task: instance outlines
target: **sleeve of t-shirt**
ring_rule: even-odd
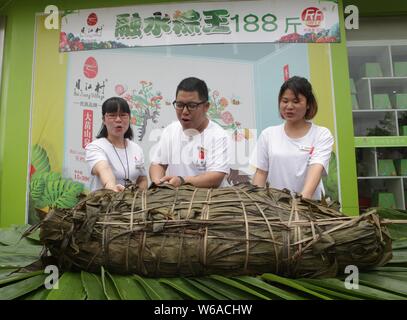
[[[99,162],[103,160],[108,161],[107,155],[106,154],[102,147],[94,143],[91,143],[86,146],[85,151],[85,159],[89,167],[91,173],[95,165]]]
[[[223,172],[229,174],[230,172],[229,157],[230,141],[229,136],[225,135],[217,138],[213,141],[212,151],[211,149],[208,153],[208,157],[206,163],[207,168],[206,171],[209,172]]]
[[[260,135],[253,153],[250,159],[250,164],[255,167],[259,169],[264,171],[268,171],[269,169],[268,143],[266,135],[263,131]]]
[[[145,168],[145,160],[143,151],[141,147],[139,146],[138,145],[138,150],[140,157],[140,162],[142,165],[142,169],[141,167],[139,168],[140,172],[140,176],[147,176]]]
[[[163,130],[159,141],[157,144],[152,156],[151,161],[152,164],[157,164],[168,165],[169,163],[169,151],[168,151],[170,140],[170,133],[168,127]]]
[[[319,164],[323,165],[324,169],[323,175],[327,175],[328,173],[330,157],[331,157],[332,150],[334,139],[330,131],[326,128],[324,128],[321,133],[317,140],[314,144],[314,148],[310,160],[309,165],[315,164]]]

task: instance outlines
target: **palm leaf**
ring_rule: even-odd
[[[46,289],[47,288],[40,287],[40,288],[29,293],[21,297],[21,299],[26,300],[46,300],[50,290]]]
[[[266,300],[271,300],[270,298],[264,295],[259,292],[254,290],[247,286],[232,279],[217,275],[213,275],[209,277],[211,278],[226,284],[243,291],[248,293],[258,298]]]
[[[141,285],[131,278],[127,276],[111,275],[112,280],[119,295],[122,300],[147,300],[149,297]]]
[[[261,278],[267,281],[275,282],[276,283],[287,286],[315,297],[318,298],[325,300],[331,300],[333,299],[327,296],[306,288],[300,284],[296,281],[278,276],[276,275],[267,273],[262,275]]]
[[[82,282],[80,273],[65,272],[58,281],[58,289],[51,289],[47,297],[47,300],[85,300],[86,294]]]
[[[218,292],[227,298],[231,300],[251,300],[256,299],[256,296],[255,296],[244,291],[243,291],[219,281],[220,280],[213,279],[209,277],[205,277],[201,278],[196,278],[195,280],[204,286],[208,287]]]
[[[99,276],[95,274],[86,272],[85,271],[81,271],[81,279],[87,298],[87,300],[107,300],[107,299],[104,293],[102,284],[101,280]]]
[[[17,298],[33,291],[37,289],[43,285],[47,275],[40,274],[42,275],[37,275],[9,285],[0,288],[0,300],[9,300]]]
[[[206,293],[205,291],[201,290],[189,282],[185,279],[181,278],[173,278],[169,279],[161,279],[160,282],[166,284],[170,287],[175,290],[189,299],[200,300],[207,300],[215,298],[211,295]]]
[[[290,292],[291,291],[281,289],[266,282],[261,280],[261,278],[245,276],[235,277],[236,281],[240,281],[258,290],[262,290],[262,291],[271,295],[271,298],[283,299],[288,300],[307,300],[306,298],[300,295]]]
[[[16,273],[10,274],[9,276],[2,279],[0,279],[0,286],[1,286],[8,283],[14,282],[32,277],[38,275],[45,273],[41,270],[41,271],[30,272]]]
[[[399,295],[393,294],[386,291],[370,287],[370,286],[359,284],[358,289],[346,289],[344,282],[338,279],[307,279],[306,282],[310,283],[332,290],[364,299],[383,300],[396,300],[403,299],[403,297]]]
[[[221,300],[225,300],[229,299],[225,296],[217,292],[195,280],[192,278],[185,278],[184,280],[189,284],[201,291],[208,296],[212,297],[210,298],[212,299]]]
[[[111,278],[108,273],[108,272],[105,271],[103,267],[101,269],[101,275],[103,290],[105,295],[108,299],[109,300],[120,300],[120,297]]]
[[[161,284],[159,279],[145,278],[138,275],[132,275],[133,279],[137,281],[143,288],[146,292],[150,299],[155,300],[182,300],[183,298],[179,293],[173,290],[168,286],[165,283]]]

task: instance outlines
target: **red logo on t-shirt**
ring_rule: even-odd
[[[199,160],[204,160],[205,158],[205,149],[203,147],[199,147]]]

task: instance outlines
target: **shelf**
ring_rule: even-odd
[[[368,179],[366,180],[373,179],[407,179],[407,176],[370,176],[368,177],[357,177],[358,180]]]
[[[358,110],[353,110],[354,113],[361,113],[365,112],[369,113],[376,112],[388,112],[403,111],[407,111],[407,109],[356,109]]]
[[[349,73],[355,85],[352,93],[352,113],[354,128],[359,204],[362,209],[374,205],[379,205],[405,209],[407,201],[407,178],[405,168],[407,156],[407,42],[401,42],[372,41],[366,42],[348,43]]]
[[[371,136],[373,137],[355,137],[355,147],[358,148],[384,147],[407,147],[407,136],[391,136],[375,137]]]
[[[374,113],[373,110],[361,110],[353,113],[354,128],[354,132],[355,136],[398,136],[398,127],[397,118],[396,114],[394,110],[377,110],[376,109]]]

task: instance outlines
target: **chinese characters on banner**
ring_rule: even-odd
[[[301,0],[294,1],[276,0],[250,1],[164,4],[83,10],[66,15],[62,21],[62,29],[60,37],[60,51],[71,51],[165,45],[208,43],[287,42],[315,43],[322,42],[340,42],[338,7],[337,1]]]

